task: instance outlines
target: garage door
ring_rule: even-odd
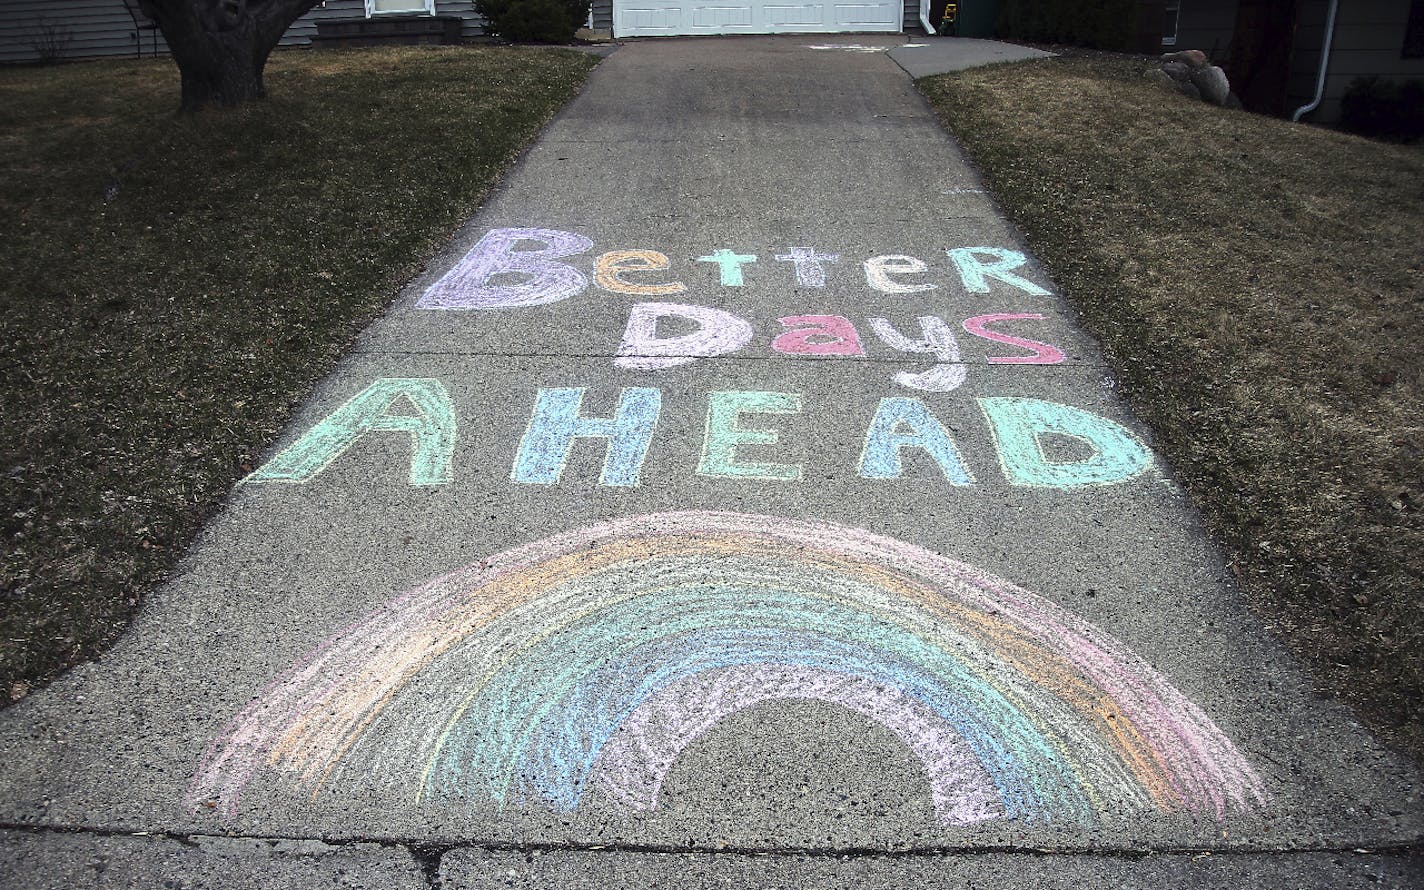
[[[792,33],[897,32],[901,30],[902,3],[876,1],[791,3],[772,0],[749,0],[745,2],[721,0],[613,0],[613,32],[617,37],[650,36]]]

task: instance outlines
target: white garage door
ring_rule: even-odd
[[[901,2],[879,2],[875,0],[826,0],[808,3],[780,2],[775,0],[623,0],[613,0],[613,30],[616,37],[649,36],[797,33],[896,32],[901,30]]]

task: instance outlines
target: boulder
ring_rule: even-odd
[[[1186,50],[1162,54],[1162,62],[1179,62],[1186,65],[1190,68],[1195,69],[1207,67],[1209,61],[1206,55],[1200,50]]]
[[[1229,81],[1224,71],[1219,66],[1209,66],[1202,68],[1196,69],[1191,72],[1191,83],[1196,86],[1204,100],[1216,105],[1224,105],[1231,93]]]
[[[1192,82],[1178,83],[1174,83],[1178,90],[1184,95],[1194,100],[1201,100],[1202,96],[1201,92]]]
[[[1167,89],[1176,90],[1178,87],[1178,82],[1172,78],[1169,74],[1160,68],[1153,68],[1144,72],[1144,78],[1154,83]]]
[[[1177,82],[1186,82],[1190,80],[1194,69],[1184,63],[1177,61],[1164,62],[1159,69],[1166,73]]]

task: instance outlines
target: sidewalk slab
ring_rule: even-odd
[[[914,79],[968,69],[985,65],[1053,57],[1053,53],[1011,43],[973,38],[932,37],[889,50],[889,56]]]
[[[406,850],[373,844],[328,845],[313,841],[276,841],[213,837],[101,836],[83,833],[0,831],[0,885],[15,890],[118,890],[122,888],[166,888],[190,890],[424,890],[429,886],[421,867]]]
[[[1097,349],[886,53],[813,49],[795,38],[637,42],[613,54],[502,188],[294,415],[291,424],[113,651],[0,714],[0,826],[452,846],[947,853],[1072,850],[1084,859],[964,858],[963,868],[1031,883],[1055,862],[1079,884],[1113,886],[1154,852],[1291,853],[1281,878],[1363,880],[1375,860],[1295,858],[1322,850],[1405,849],[1424,838],[1419,773],[1324,699],[1250,610],[1145,431],[1121,402]],[[642,351],[620,349],[636,306],[673,301],[721,314],[642,331]],[[738,285],[698,258],[718,249],[758,255]],[[439,311],[421,305],[428,288],[459,264],[470,276]],[[645,270],[599,274],[601,254],[637,249]],[[1210,883],[1216,864],[1166,858],[1167,874]],[[1013,315],[1015,343],[966,321]],[[862,263],[888,253],[899,272],[876,279]],[[874,317],[892,318],[905,343],[875,330]],[[656,352],[657,340],[687,336],[681,351]]]

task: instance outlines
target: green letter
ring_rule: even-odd
[[[1151,452],[1127,430],[1118,424],[1084,410],[1047,401],[1027,398],[979,398],[979,403],[994,434],[1004,475],[1011,484],[1063,488],[1120,482],[1140,473],[1153,463]],[[1080,460],[1061,462],[1050,460],[1043,450],[1041,438],[1045,433],[1076,439],[1092,450],[1092,454]]]
[[[743,463],[737,461],[736,449],[743,444],[774,445],[780,440],[776,430],[742,428],[738,422],[742,413],[773,414],[788,414],[801,412],[801,398],[799,394],[751,391],[710,392],[704,444],[697,471],[698,475],[767,479],[795,480],[801,477],[801,466],[776,463]]]
[[[393,431],[409,433],[414,443],[409,478],[411,485],[437,485],[451,482],[451,457],[456,436],[457,425],[448,393],[440,381],[427,378],[384,378],[376,381],[326,418],[261,468],[247,477],[244,482],[278,481],[304,483],[318,474],[369,431]],[[416,410],[416,414],[396,414],[389,411],[401,396]]]

